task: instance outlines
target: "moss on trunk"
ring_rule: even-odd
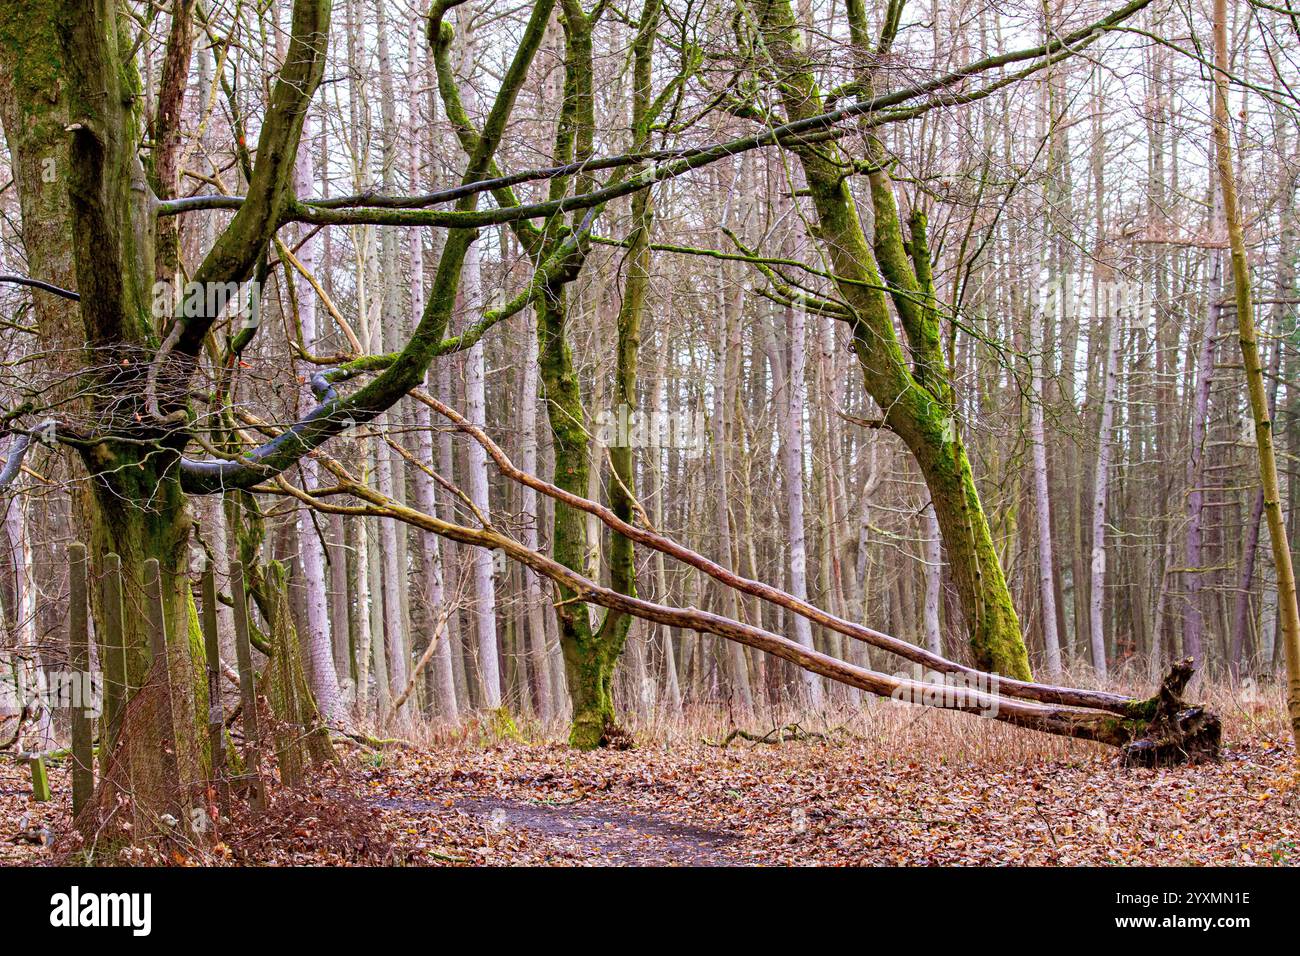
[[[967,623],[973,656],[980,667],[1025,680],[1031,676],[1023,636],[961,436],[929,276],[923,217],[912,218],[912,243],[904,243],[894,192],[878,144],[872,144],[870,181],[874,219],[873,242],[869,242],[840,161],[823,146],[792,146],[803,168],[817,216],[816,233],[829,258],[839,294],[853,311],[854,346],[866,389],[883,411],[885,424],[902,438],[915,458],[933,500],[945,549]],[[789,0],[753,0],[752,8],[766,47],[781,71],[779,89],[788,120],[797,121],[822,113],[825,106]],[[891,298],[907,343],[900,341],[890,310]]]
[[[587,605],[576,600],[576,594],[561,587],[555,611],[573,711],[570,741],[576,748],[591,749],[607,743],[617,725],[612,696],[612,676],[626,630],[625,623],[616,634],[608,627],[593,628]],[[576,495],[586,495],[589,475],[589,432],[572,353],[565,334],[566,297],[562,287],[549,290],[538,312],[539,363],[554,446],[554,481],[557,486]],[[559,501],[555,504],[551,549],[556,561],[580,573],[587,573],[590,554],[584,515]]]

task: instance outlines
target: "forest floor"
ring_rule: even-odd
[[[1255,724],[1229,720],[1223,759],[1219,764],[1158,770],[1120,769],[1112,751],[949,714],[924,713],[903,727],[889,723],[834,729],[819,738],[771,744],[680,731],[672,735],[645,733],[635,749],[579,754],[563,744],[460,738],[413,749],[347,751],[340,769],[320,774],[304,791],[278,793],[272,811],[255,819],[241,813],[215,853],[173,854],[173,862],[245,864],[550,865],[1061,865],[1300,864],[1300,808],[1289,743]],[[38,864],[58,860],[57,838],[68,829],[68,773],[52,768],[53,802],[31,804],[26,769],[0,760],[0,864]]]
[[[390,765],[365,771],[362,780],[398,837],[399,856],[412,863],[452,860],[481,864],[938,865],[995,864],[1300,864],[1300,805],[1292,790],[1289,749],[1247,748],[1228,752],[1217,766],[1152,771],[1118,769],[1108,755],[1022,766],[956,766],[884,759],[857,740],[837,745],[806,741],[775,746],[692,747],[578,755],[561,746],[503,745],[450,758],[447,754],[404,754]]]

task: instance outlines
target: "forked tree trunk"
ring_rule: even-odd
[[[198,676],[203,656],[188,578],[192,515],[181,484],[179,451],[187,436],[175,413],[185,399],[163,389],[159,408],[150,407],[149,371],[159,332],[153,320],[167,326],[170,316],[154,316],[154,218],[147,179],[137,153],[139,138],[134,69],[121,67],[117,7],[108,3],[9,3],[0,8],[0,69],[6,76],[6,100],[21,122],[6,121],[26,227],[34,227],[33,270],[38,276],[71,263],[73,283],[81,296],[77,308],[61,310],[56,324],[41,329],[42,347],[74,356],[83,343],[90,351],[89,367],[96,370],[92,397],[66,409],[103,439],[82,451],[91,493],[81,500],[79,523],[100,576],[104,554],[119,553],[128,589],[142,587],[145,563],[154,558],[160,565],[163,621],[178,662]],[[133,688],[141,686],[151,661],[149,632],[141,614],[124,616],[126,678]],[[212,254],[195,276],[202,281],[231,266],[237,272],[240,255],[224,255],[261,226],[236,216],[220,254]],[[298,46],[287,79],[310,94],[318,81],[321,61]],[[267,142],[296,141],[302,116],[269,115],[262,133]],[[273,195],[288,184],[292,167],[267,168],[259,186]],[[295,13],[296,32],[321,24],[322,10],[313,6]],[[58,172],[53,189],[41,173],[51,157]],[[194,703],[205,707],[206,682],[196,681]],[[62,215],[57,229],[40,218],[52,210]],[[97,623],[104,619],[96,587],[93,610]]]
[[[549,291],[538,313],[539,365],[547,399],[546,405],[553,440],[555,485],[581,497],[587,493],[590,462],[588,421],[582,404],[576,372],[566,336],[566,302],[563,288]],[[555,610],[573,712],[570,743],[589,750],[608,740],[607,731],[617,726],[611,688],[616,656],[610,655],[597,630],[593,629],[586,604],[574,601],[574,595],[562,589]],[[584,514],[558,501],[554,506],[551,549],[556,561],[571,569],[585,569],[588,552],[587,523]]]
[[[922,218],[906,250],[890,180],[882,167],[870,175],[875,216],[874,249],[868,242],[840,165],[827,156],[820,145],[791,147],[799,158],[817,216],[818,238],[827,255],[840,297],[852,307],[855,347],[865,386],[882,410],[884,424],[902,439],[917,460],[936,510],[952,575],[965,615],[974,657],[982,666],[1020,679],[1029,677],[1028,660],[1019,623],[963,444],[943,353],[937,313],[924,300],[933,296]],[[783,72],[782,98],[787,120],[795,121],[819,114],[825,106],[788,0],[753,0],[755,20],[763,24],[766,48]],[[899,340],[887,303],[891,298],[906,334],[909,357]],[[850,9],[855,37],[867,36],[863,8]],[[863,50],[863,62],[874,62]]]

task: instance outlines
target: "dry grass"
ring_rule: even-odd
[[[908,759],[971,767],[1024,766],[1036,763],[1110,757],[1116,752],[1102,745],[1033,732],[979,716],[910,705],[863,695],[860,704],[852,705],[843,695],[833,694],[829,706],[818,714],[791,707],[766,709],[758,714],[743,716],[725,704],[691,704],[675,715],[664,711],[644,716],[624,711],[624,723],[640,747],[675,748],[722,742],[735,728],[774,741],[791,737],[780,730],[794,725],[806,737],[857,741],[885,759]],[[1224,748],[1231,750],[1247,746],[1270,748],[1290,746],[1284,686],[1276,681],[1262,684],[1197,681],[1188,698],[1217,712],[1224,723]],[[503,742],[518,742],[536,745],[565,743],[568,729],[563,720],[544,726],[531,717],[517,717],[507,725],[496,715],[474,715],[454,726],[439,721],[421,721],[401,731],[401,738],[422,749],[476,750]],[[1150,695],[1152,683],[1135,668],[1101,685],[1088,670],[1063,676],[1060,683],[1138,696]],[[731,747],[769,745],[736,738]],[[376,736],[385,737],[394,730],[370,728]]]

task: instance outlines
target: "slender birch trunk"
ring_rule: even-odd
[[[466,649],[461,628],[462,622],[460,613],[453,613],[448,622],[448,634],[458,705],[461,709],[473,709],[475,697],[471,684],[466,659]],[[464,592],[463,583],[464,570],[459,549],[451,541],[444,541],[441,548],[444,561],[444,593],[460,599]],[[455,450],[451,431],[443,428],[438,437],[438,469],[445,479],[455,482],[458,471],[455,466]],[[437,364],[434,372],[439,398],[448,405],[455,406],[455,399],[452,393],[451,362],[445,361]],[[444,520],[454,520],[454,505],[450,493],[441,488],[438,495],[439,515]]]
[[[477,646],[479,684],[482,706],[494,710],[502,706],[502,697],[496,625],[496,597],[492,554],[482,549],[472,549],[469,555],[473,585],[472,608]],[[486,426],[485,358],[484,346],[481,340],[468,351],[465,370],[466,416],[475,425]],[[466,473],[465,477],[466,491],[473,504],[485,515],[490,514],[487,455],[476,442],[469,442],[465,452]],[[472,322],[486,305],[482,287],[480,255],[477,244],[471,244],[465,256],[461,284],[463,308]],[[474,34],[468,27],[469,17],[461,17],[463,36],[461,74],[469,76],[476,67],[476,46]],[[478,112],[473,84],[468,84],[466,102],[471,115]]]
[[[420,532],[419,539],[422,554],[421,591],[426,608],[428,631],[427,640],[434,644],[432,659],[433,688],[437,714],[454,723],[459,716],[447,629],[445,607],[444,565],[440,540],[436,534]],[[408,231],[409,283],[412,328],[419,322],[425,299],[424,280],[424,252],[421,231],[414,229]],[[417,460],[431,468],[435,461],[434,431],[430,410],[422,403],[415,404],[418,433]],[[409,73],[407,99],[411,109],[416,111],[419,100],[419,82],[428,77],[428,71],[419,68],[420,46],[417,35],[413,30],[408,42]],[[437,514],[435,481],[428,472],[418,469],[413,473],[414,495],[417,507],[429,514]],[[408,177],[413,191],[423,190],[422,150],[420,137],[412,137],[408,145],[409,155]],[[426,388],[431,377],[426,376]]]
[[[484,707],[494,710],[502,706],[501,686],[496,627],[496,604],[493,553],[477,548],[470,552],[473,587],[473,613],[477,642],[479,679]],[[466,416],[472,423],[481,427],[486,425],[485,368],[484,347],[481,340],[468,351],[466,366]],[[490,514],[487,455],[477,442],[468,442],[466,449],[466,489],[471,502],[485,515]],[[476,247],[472,245],[466,255],[463,276],[464,301],[472,317],[482,308],[482,291],[479,255]]]
[[[1197,364],[1190,426],[1189,451],[1186,474],[1188,522],[1184,554],[1185,602],[1183,637],[1183,654],[1194,659],[1199,664],[1203,662],[1203,643],[1202,638],[1204,618],[1202,604],[1202,529],[1204,496],[1203,483],[1210,394],[1214,375],[1214,365],[1223,290],[1223,256],[1212,252],[1212,271],[1208,292],[1208,300]]]
[[[1092,508],[1092,540],[1090,610],[1090,639],[1093,667],[1098,676],[1104,679],[1108,674],[1104,622],[1107,552],[1106,547],[1106,512],[1112,444],[1112,433],[1119,361],[1122,345],[1122,315],[1118,294],[1100,296],[1101,310],[1110,314],[1106,316],[1107,340],[1103,380]]]
[[[16,494],[4,502],[3,531],[11,584],[6,596],[5,625],[9,645],[13,648],[12,672],[0,675],[0,682],[12,680],[15,697],[15,712],[20,711],[25,703],[31,704],[35,721],[34,731],[16,742],[19,750],[44,751],[53,745],[53,729],[43,661],[35,631],[35,590],[31,585],[31,554],[23,496]]]
[[[391,690],[399,695],[407,684],[411,658],[408,620],[405,610],[405,594],[409,585],[406,562],[405,533],[395,522],[386,520],[380,523],[380,565],[382,572],[383,633]],[[383,135],[382,180],[386,192],[396,192],[397,127],[396,104],[385,5],[379,1],[376,5],[381,119]],[[383,321],[375,338],[384,350],[397,350],[404,340],[399,269],[399,245],[396,227],[387,226],[380,229],[382,287],[380,296]],[[376,446],[376,484],[382,493],[396,500],[404,498],[403,459],[385,440]],[[410,707],[404,704],[396,716],[401,723],[410,717]],[[393,423],[393,415],[387,414],[381,419],[385,427]]]
[[[681,713],[682,699],[672,628],[664,623],[658,627],[663,671],[663,697],[670,716],[677,716]],[[665,502],[664,504],[668,451],[661,445],[652,450],[655,474],[655,488],[650,502],[651,518],[656,528],[664,528]],[[652,412],[659,413],[663,406],[664,385],[667,372],[669,347],[667,329],[660,327],[658,334],[655,373],[652,382],[650,405]],[[661,603],[671,603],[666,564],[663,552],[655,550],[653,558],[653,566],[655,585],[655,600]]]
[[[714,486],[719,563],[725,567],[732,567],[732,534],[730,512],[730,494],[727,456],[729,451],[728,417],[729,413],[729,374],[731,331],[733,324],[738,323],[737,304],[727,290],[725,270],[721,266],[717,269],[719,310],[718,345],[714,386]],[[729,679],[735,698],[735,706],[743,717],[753,712],[753,703],[744,648],[735,642],[726,642],[725,651]],[[728,587],[723,595],[724,603],[722,611],[735,619],[740,619],[740,595]]]
[[[523,575],[530,660],[535,678],[535,696],[538,708],[538,717],[545,726],[555,718],[554,680],[551,655],[548,650],[545,623],[545,596],[540,576],[533,569],[524,569]],[[519,408],[520,468],[528,474],[538,474],[538,342],[534,309],[525,309],[522,334],[524,342],[523,375]],[[520,540],[527,547],[537,550],[539,545],[539,529],[542,518],[536,490],[526,485],[521,488],[521,521]]]
[[[1278,581],[1278,597],[1287,670],[1287,702],[1296,748],[1296,760],[1300,764],[1300,614],[1291,552],[1283,517],[1272,428],[1254,321],[1251,282],[1241,211],[1239,207],[1232,153],[1230,115],[1228,100],[1227,0],[1214,0],[1215,97],[1214,130],[1217,169],[1221,188],[1223,211],[1229,237],[1239,338],[1255,432],[1264,502]]]
[[[344,716],[331,636],[326,587],[326,556],[322,529],[317,526],[318,519],[310,509],[300,508],[297,515],[297,540],[305,594],[305,635],[301,636],[309,666],[308,671],[312,692],[321,715],[328,722],[336,722]],[[299,275],[296,284],[297,309],[303,348],[309,353],[314,352],[318,343],[317,296],[309,282]],[[299,149],[296,165],[296,193],[305,198],[316,192],[312,149],[306,148],[312,137],[312,118],[305,118],[302,139],[304,147]],[[317,268],[317,240],[306,236],[299,246],[297,255],[306,273],[314,276]],[[318,484],[318,466],[310,454],[301,460],[302,481],[310,489]],[[316,399],[309,385],[304,384],[300,398],[300,408],[314,408]]]
[[[924,539],[924,618],[923,625],[925,646],[934,653],[942,654],[942,637],[940,623],[940,609],[942,593],[942,551],[941,534],[937,516],[932,504],[928,504],[923,513]]]
[[[783,409],[781,451],[786,500],[787,545],[791,593],[803,601],[808,597],[806,541],[804,518],[804,485],[803,462],[804,430],[803,419],[806,402],[805,366],[806,358],[806,315],[801,308],[786,309],[786,323],[788,339],[788,366],[785,401]],[[821,710],[824,702],[823,684],[820,677],[807,671],[801,671],[807,703],[815,712]],[[813,636],[810,621],[797,615],[794,619],[795,639],[806,648],[813,648]]]
[[[1038,571],[1041,619],[1048,676],[1055,679],[1061,672],[1061,651],[1058,633],[1051,521],[1051,513],[1044,420],[1044,406],[1046,399],[1044,368],[1046,357],[1044,327],[1046,302],[1042,309],[1033,308],[1031,316],[1029,359],[1031,363],[1030,432],[1038,543]],[[1058,291],[1049,294],[1059,298]]]

